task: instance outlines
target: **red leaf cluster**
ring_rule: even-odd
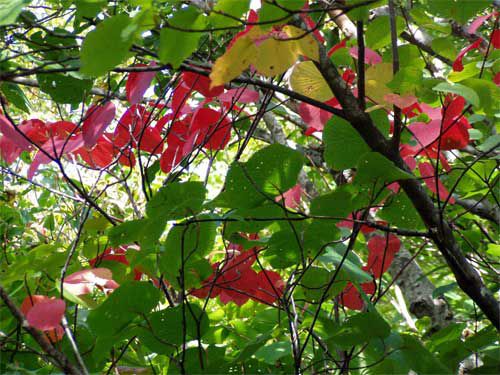
[[[213,273],[207,280],[203,281],[202,288],[191,290],[191,295],[201,298],[214,298],[218,296],[223,304],[233,302],[240,306],[251,299],[258,302],[271,305],[282,296],[285,283],[277,272],[267,270],[255,271],[251,268],[256,259],[259,248],[254,247],[244,252],[241,246],[232,244],[230,247],[230,251],[224,261],[212,264]]]

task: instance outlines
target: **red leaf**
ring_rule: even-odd
[[[500,86],[500,72],[497,72],[494,77],[493,80],[494,83],[498,86]]]
[[[224,86],[217,86],[210,89],[211,82],[210,78],[206,76],[191,72],[182,72],[182,79],[184,87],[188,89],[197,91],[207,98],[215,97],[223,93],[224,89]]]
[[[186,155],[183,150],[185,145],[188,132],[189,128],[188,124],[184,120],[180,121],[176,121],[173,123],[168,131],[167,142],[167,149],[163,153],[160,159],[160,167],[163,172],[166,173],[170,172],[172,168],[179,164]]]
[[[229,103],[233,103],[237,102],[246,104],[258,102],[259,98],[259,93],[253,89],[243,88],[239,88],[231,89],[219,95],[218,98],[221,102]]]
[[[325,39],[324,38],[321,34],[316,24],[308,14],[307,12],[301,12],[300,16],[306,25],[309,30],[313,30],[313,34],[316,38],[319,43],[321,44],[325,43]],[[306,10],[310,9],[309,6],[308,2],[305,2],[304,6],[303,6],[302,10]]]
[[[97,144],[90,150],[84,147],[83,147],[73,153],[79,155],[90,167],[95,168],[104,168],[108,166],[113,162],[114,158],[114,147],[112,143],[105,137],[101,137],[97,142]]]
[[[27,178],[31,180],[40,165],[50,163],[54,159],[60,159],[64,155],[72,152],[78,149],[83,146],[84,142],[81,134],[70,138],[69,140],[65,138],[63,139],[56,139],[52,138],[42,145],[41,147],[50,157],[41,151],[38,151],[33,160],[28,170]]]
[[[82,129],[84,142],[86,147],[93,147],[96,143],[99,137],[103,134],[107,127],[115,117],[115,107],[112,102],[108,102],[102,106],[91,106],[86,113],[85,118]]]
[[[470,51],[476,49],[478,49],[482,42],[481,38],[475,41],[475,42],[468,46],[463,48],[459,53],[456,58],[452,66],[453,70],[456,71],[461,71],[464,69],[462,61],[464,56]]]
[[[257,274],[257,288],[252,299],[261,302],[272,304],[278,299],[282,296],[285,284],[285,283],[281,277],[277,272],[271,271],[263,270]]]
[[[384,273],[385,273],[390,266],[394,258],[394,256],[399,250],[401,246],[401,242],[398,237],[390,233],[387,239],[386,236],[373,236],[368,242],[367,246],[369,250],[368,262],[367,263],[367,268],[371,271],[375,278],[379,278]]]
[[[227,117],[222,117],[224,114],[209,108],[202,108],[196,111],[192,119],[189,131],[190,135],[185,147],[183,151],[187,152],[186,145],[190,151],[194,145],[203,145],[204,148],[211,150],[220,150],[224,149],[230,140],[231,130],[231,124]]]
[[[23,150],[30,149],[31,143],[18,132],[6,117],[0,114],[0,130],[6,139],[13,143],[18,147]],[[22,131],[19,127],[18,130],[22,132]]]
[[[155,71],[149,71],[145,72],[131,72],[128,77],[126,85],[126,93],[127,99],[131,105],[136,104],[140,102],[143,98],[146,91],[150,85],[156,73]],[[151,62],[148,66],[152,67],[156,66],[156,62]],[[142,64],[137,64],[136,67],[145,67],[148,65]]]
[[[344,290],[340,295],[340,303],[344,306],[350,309],[357,310],[362,310],[364,305],[364,301],[363,300],[360,293],[352,283],[348,283]],[[375,293],[375,286],[373,282],[361,284],[361,288],[367,295],[371,295]]]
[[[307,136],[317,131],[323,131],[324,126],[328,120],[332,117],[332,114],[315,106],[301,102],[297,111],[302,119],[308,126],[306,133]]]
[[[492,32],[491,39],[491,43],[495,49],[500,49],[500,29],[496,29]]]
[[[22,149],[17,146],[6,137],[4,136],[0,136],[0,155],[7,165],[11,164],[18,158],[22,151]]]
[[[293,209],[297,209],[299,207],[302,193],[303,191],[299,183],[293,187],[284,193],[280,196],[276,197],[276,202],[284,201],[284,205],[289,208]]]
[[[426,162],[421,162],[423,163],[419,163],[418,168],[421,176],[429,190],[430,190],[436,194],[438,194],[441,201],[445,201],[449,195],[448,191],[438,178],[437,185],[437,190],[436,188],[435,169],[430,163]],[[454,204],[456,200],[452,197],[450,197],[449,202],[450,204]]]
[[[475,34],[478,28],[488,19],[493,16],[493,13],[489,13],[489,14],[482,16],[478,17],[472,22],[471,23],[468,28],[467,31],[469,34]]]
[[[29,324],[33,327],[43,331],[51,330],[59,327],[64,314],[66,305],[63,300],[54,298],[39,301],[32,306],[27,313],[26,317]]]

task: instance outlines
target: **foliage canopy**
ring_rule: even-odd
[[[487,0],[347,0],[343,1],[267,0],[170,1],[166,0],[0,0],[0,239],[0,372],[5,373],[207,373],[351,373],[356,374],[499,373],[499,265],[498,129],[500,94],[500,38],[498,9]]]

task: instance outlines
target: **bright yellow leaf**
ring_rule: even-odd
[[[293,70],[290,79],[291,88],[296,92],[309,97],[318,101],[324,102],[330,99],[334,96],[329,86],[315,65],[312,61],[306,61],[297,64]]]
[[[228,82],[235,78],[250,66],[254,66],[259,73],[267,77],[272,77],[284,73],[301,55],[315,60],[319,60],[319,48],[317,43],[311,34],[306,33],[300,29],[293,26],[284,26],[281,33],[275,33],[271,35],[257,26],[255,26],[246,34],[238,39],[226,52],[226,53],[217,59],[213,67],[210,76],[212,82],[211,86],[217,86]]]
[[[297,54],[305,56],[315,61],[319,61],[319,50],[317,42],[311,33],[306,33],[305,31],[293,26],[288,25],[283,27],[283,31],[291,38],[296,38],[289,41],[294,43],[294,50]]]
[[[219,86],[224,84],[239,76],[251,64],[255,61],[258,52],[255,44],[254,39],[260,36],[262,32],[259,27],[255,27],[250,30],[250,32],[236,40],[234,44],[220,57],[215,61],[210,75],[211,83],[211,87]]]

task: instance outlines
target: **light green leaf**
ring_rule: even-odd
[[[92,31],[88,34],[83,42],[80,55],[81,61],[81,72],[86,75],[96,77],[104,74],[125,60],[134,41],[138,27],[128,16],[121,14],[108,18],[98,25],[96,29]]]
[[[175,13],[175,15],[168,21],[171,27],[166,27],[161,30],[160,35],[159,57],[162,64],[171,64],[174,68],[178,68],[182,62],[192,54],[196,50],[199,40],[203,34],[202,32],[193,32],[179,30],[184,29],[201,30],[205,28],[207,24],[206,17],[198,12],[194,7],[189,7]]]
[[[342,264],[342,269],[348,276],[350,281],[355,281],[359,283],[366,283],[372,281],[372,277],[367,273],[361,269],[361,265],[358,258],[353,254],[348,254],[348,255]],[[345,252],[345,248],[341,247],[327,247],[325,254],[319,257],[319,260],[325,263],[333,264],[337,267],[339,266],[342,260],[343,256]]]
[[[21,12],[25,4],[29,4],[31,0],[0,0],[0,26],[11,24],[15,22],[18,16]]]
[[[452,84],[446,82],[442,82],[432,88],[435,91],[449,93],[451,93],[463,96],[469,103],[477,107],[481,106],[480,105],[480,99],[476,91],[468,87],[458,83]]]
[[[290,342],[286,341],[276,342],[265,346],[261,348],[255,353],[255,357],[259,360],[261,360],[270,365],[274,365],[280,358],[291,356],[291,346]]]

